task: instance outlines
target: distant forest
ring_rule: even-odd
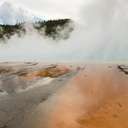
[[[51,38],[55,40],[60,39],[67,39],[70,35],[70,34],[73,30],[74,29],[72,24],[72,21],[69,19],[59,19],[57,20],[41,21],[31,24],[32,25],[32,29],[36,30],[36,32],[37,32],[42,36],[46,36]],[[0,25],[0,40],[4,40],[9,39],[14,35],[16,34],[19,36],[17,37],[22,37],[27,31],[27,25],[29,24],[23,23],[19,24],[13,25]]]

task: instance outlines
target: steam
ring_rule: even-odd
[[[128,29],[128,2],[125,0],[99,0],[95,1],[93,0],[89,2],[85,2],[85,4],[82,9],[80,7],[79,10],[79,20],[75,21],[75,19],[73,19],[75,22],[75,30],[72,34],[68,40],[64,40],[58,41],[57,42],[47,38],[42,38],[33,31],[32,30],[32,35],[28,34],[24,37],[25,38],[19,39],[15,36],[11,39],[8,42],[5,46],[1,46],[0,51],[0,56],[1,60],[40,60],[45,61],[43,60],[52,61],[126,61],[128,58],[128,54],[127,50],[128,46],[127,40],[128,42],[128,35],[127,37]]]

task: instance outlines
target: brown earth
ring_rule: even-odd
[[[27,80],[32,80],[36,78],[48,77],[52,78],[56,78],[70,72],[71,70],[70,66],[60,65],[53,65],[45,67],[44,66],[38,67],[38,66],[34,69],[32,68],[36,65],[32,63],[28,63],[26,64],[31,65],[31,66],[30,70],[29,68],[25,68],[28,66],[26,66],[24,69],[21,64],[21,68],[17,69],[17,67],[11,66],[6,65],[8,66],[0,66],[0,75],[16,75]]]
[[[128,128],[128,120],[127,122],[128,116],[128,76],[121,70],[120,70],[118,66],[98,65],[90,65],[92,66],[87,66],[85,70],[81,72],[64,88],[57,94],[56,103],[50,117],[49,124],[49,128]]]
[[[71,69],[69,67],[60,65],[56,65],[51,67],[41,69],[28,73],[23,76],[25,79],[31,80],[35,78],[46,77],[55,78],[63,75],[70,72]]]
[[[30,106],[36,103],[36,108],[32,109],[32,113],[24,113],[28,116],[22,121],[26,121],[24,126],[18,128],[128,128],[128,120],[127,122],[128,116],[128,66],[122,65],[93,64],[88,64],[83,68],[81,65],[77,66],[53,65],[47,67],[43,66],[36,68],[31,67],[33,70],[26,70],[21,66],[20,70],[13,71],[17,68],[10,69],[4,67],[4,69],[0,68],[0,75],[7,74],[16,74],[20,77],[26,80],[32,80],[37,78],[50,77],[56,79],[44,87],[44,85],[33,88],[27,91],[20,94],[16,94],[11,96],[11,99],[9,95],[5,95],[5,100],[8,99],[8,104],[3,98],[1,94],[1,103],[0,108],[10,110],[7,115],[7,118],[9,113],[12,117],[11,112],[14,108],[14,110],[20,106],[22,109],[21,113],[15,116],[20,117],[24,110],[26,110],[26,106]],[[14,128],[13,125],[11,127],[11,121],[7,128]],[[19,126],[19,122],[17,123],[17,119],[16,117],[14,122]],[[72,72],[74,73],[71,76],[67,73]],[[23,123],[19,118],[21,125]],[[27,110],[28,110],[32,107],[28,107]],[[1,114],[1,119],[4,119]],[[25,105],[24,109],[24,103],[29,105]],[[39,83],[42,84],[43,80]],[[11,105],[13,109],[10,109]],[[14,106],[12,105],[14,101]]]

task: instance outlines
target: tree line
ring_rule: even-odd
[[[69,27],[69,23],[73,22],[69,19],[59,19],[57,20],[53,20],[43,21],[39,21],[35,23],[32,24],[33,28],[41,35],[43,36],[47,36],[53,38],[53,39],[60,38],[62,38],[58,36],[60,36],[60,31],[64,30],[66,28],[70,29],[67,31],[69,32],[65,34],[68,35],[69,35],[70,32],[73,31],[73,27]],[[12,36],[16,34],[20,37],[24,35],[26,35],[24,34],[28,31],[27,30],[25,26],[26,26],[26,23],[20,23],[22,24],[10,25],[0,25],[0,39],[3,40],[10,39],[11,37]]]

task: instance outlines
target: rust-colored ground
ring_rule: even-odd
[[[56,101],[56,105],[54,106],[53,110],[50,114],[50,117],[48,123],[48,128],[128,128],[128,76],[117,67],[119,66],[97,65],[86,66],[85,70],[78,74],[74,79],[70,81],[67,86],[62,89],[61,90],[57,95]]]
[[[71,69],[67,66],[59,65],[54,65],[56,66],[52,66],[48,68],[40,69],[39,70],[28,73],[22,77],[29,80],[32,80],[36,78],[44,77],[48,77],[55,78],[65,74],[69,72],[70,72]]]

